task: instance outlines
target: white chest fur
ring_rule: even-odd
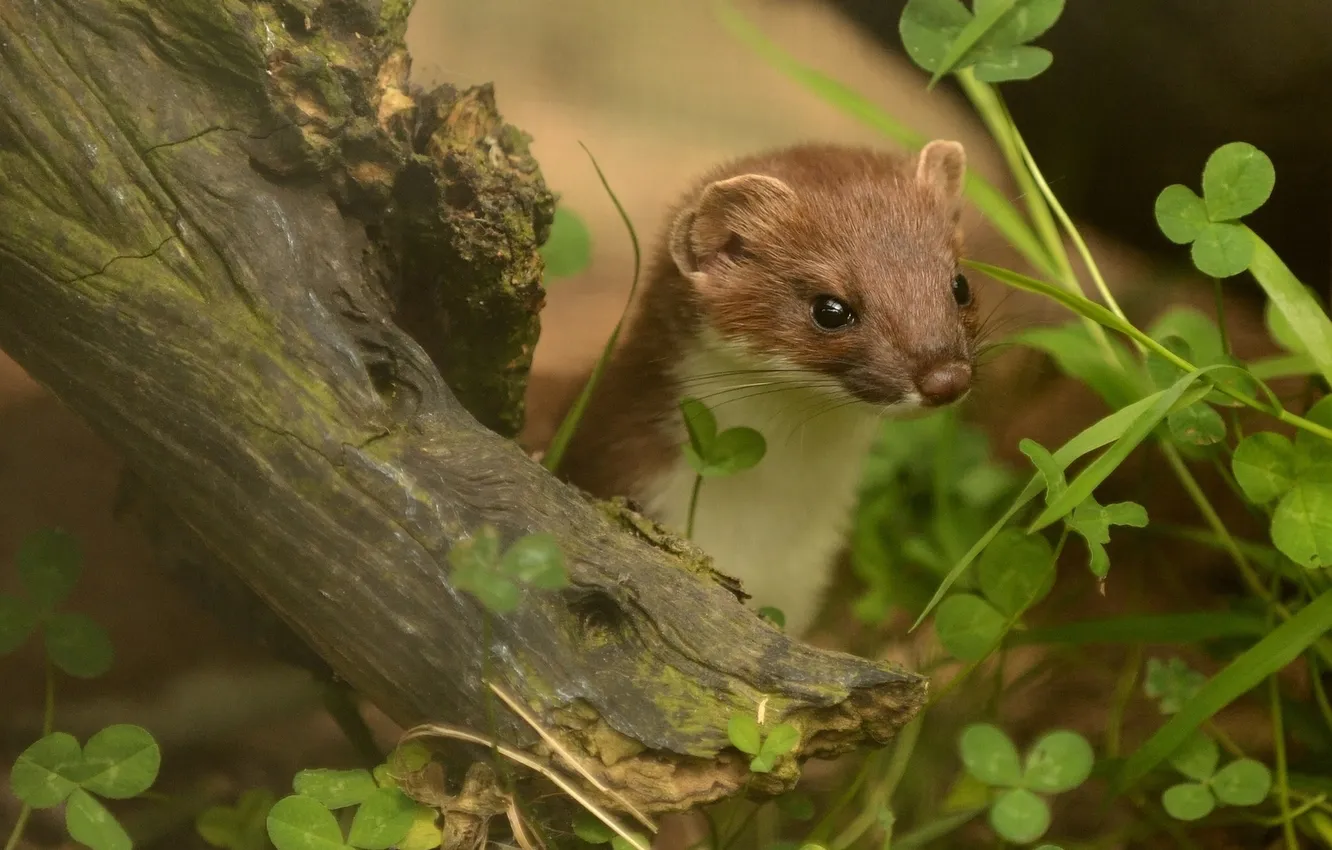
[[[780,370],[780,364],[760,363],[716,345],[707,345],[683,358],[679,372],[686,395],[701,399],[716,414],[719,430],[744,425],[762,432],[768,448],[758,466],[732,476],[703,480],[694,521],[694,541],[713,557],[717,569],[742,581],[754,607],[775,606],[785,614],[788,632],[799,636],[817,614],[833,573],[834,561],[849,529],[864,459],[878,431],[880,414],[862,403],[846,404],[830,391],[831,381],[819,376]],[[683,532],[696,474],[683,457],[644,489],[642,502],[655,519]],[[687,438],[682,424],[678,436],[683,445]]]

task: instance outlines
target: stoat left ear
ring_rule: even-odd
[[[966,155],[963,147],[959,142],[948,140],[934,140],[925,145],[920,152],[917,161],[916,178],[917,182],[936,191],[948,202],[960,201],[964,184],[966,168]]]

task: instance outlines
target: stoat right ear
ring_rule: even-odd
[[[746,242],[762,233],[774,219],[796,201],[796,195],[788,184],[774,177],[758,174],[745,174],[708,184],[698,196],[698,200],[677,216],[672,227],[669,242],[670,253],[681,274],[696,281],[706,276],[718,263],[737,259],[743,253]]]

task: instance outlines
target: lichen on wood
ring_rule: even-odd
[[[420,90],[410,85],[402,35],[408,3],[370,0],[50,0],[0,4],[0,346],[119,449],[150,497],[188,534],[167,535],[186,570],[215,570],[261,603],[336,673],[403,725],[431,720],[476,728],[538,753],[544,747],[528,725],[492,705],[483,670],[518,699],[603,780],[647,812],[678,809],[749,789],[778,792],[795,780],[796,761],[753,779],[725,736],[728,717],[766,703],[767,717],[801,728],[800,759],[885,742],[921,706],[925,680],[885,664],[807,647],[749,613],[701,553],[619,506],[598,505],[548,474],[507,438],[521,425],[521,397],[542,301],[538,245],[549,229],[553,205],[520,132],[502,124],[490,88]],[[527,595],[517,613],[492,618],[449,582],[448,551],[484,523],[497,527],[506,542],[536,530],[555,534],[568,558],[572,586],[563,592]]]

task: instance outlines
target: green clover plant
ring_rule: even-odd
[[[1011,739],[997,726],[982,723],[967,726],[959,738],[959,749],[963,765],[970,775],[996,791],[989,804],[989,822],[994,831],[1005,840],[1019,844],[1030,844],[1041,838],[1049,829],[1051,818],[1047,796],[1068,792],[1083,784],[1091,774],[1095,759],[1091,746],[1084,737],[1071,731],[1057,730],[1044,735],[1032,746],[1023,760]]]
[[[748,714],[736,713],[731,716],[728,725],[728,737],[732,745],[745,754],[752,756],[749,769],[755,773],[770,773],[779,758],[793,751],[800,740],[799,729],[788,723],[783,723],[765,731],[754,717]]]
[[[977,568],[977,577],[980,593],[956,593],[946,598],[937,609],[935,628],[944,649],[961,661],[980,661],[993,650],[1026,610],[1042,600],[1052,589],[1055,576],[1054,553],[1046,538],[1038,534],[1028,535],[1017,529],[1007,529],[1000,533],[982,555]]]
[[[401,783],[406,776],[423,771],[430,762],[430,753],[419,745],[409,744],[395,751],[375,771],[318,769],[300,771],[293,779],[294,793],[273,803],[266,816],[267,835],[277,850],[339,850],[344,847],[364,850],[431,850],[439,845],[442,839],[436,810],[415,800],[405,792]],[[353,807],[355,811],[345,838],[335,812]]]
[[[1297,433],[1293,441],[1281,434],[1265,431],[1247,436],[1234,450],[1230,465],[1235,479],[1247,498],[1257,505],[1275,505],[1271,512],[1270,533],[1273,543],[1284,555],[1309,570],[1332,567],[1332,443],[1303,432]],[[1306,414],[1308,419],[1323,424],[1332,424],[1332,396],[1316,403]]]
[[[270,846],[267,837],[267,817],[277,798],[269,789],[250,789],[241,794],[234,806],[218,805],[207,808],[198,815],[195,822],[196,833],[209,845],[227,850],[266,850]]]
[[[87,616],[57,610],[76,586],[82,567],[82,557],[77,541],[69,534],[57,529],[44,529],[30,535],[21,542],[17,557],[18,573],[27,598],[0,594],[0,656],[15,651],[37,630],[41,631],[47,657],[59,669],[77,678],[92,678],[102,675],[111,667],[114,650],[105,631]]]
[[[584,271],[591,263],[591,239],[590,232],[583,218],[560,204],[556,209],[548,238],[539,250],[545,265],[545,281],[572,276]]]
[[[157,779],[161,758],[158,746],[150,733],[137,725],[120,724],[106,727],[89,738],[82,747],[72,735],[62,732],[52,732],[31,745],[20,754],[12,769],[10,783],[14,794],[22,803],[36,810],[64,804],[66,829],[72,839],[96,850],[129,850],[132,841],[124,829],[96,797],[117,800],[132,798],[146,791]]]
[[[686,536],[693,537],[694,520],[701,486],[705,478],[731,476],[753,468],[761,461],[766,452],[766,442],[760,431],[744,426],[732,427],[719,432],[715,415],[701,400],[686,397],[679,403],[688,437],[684,452],[687,461],[696,474],[688,512]]]
[[[900,18],[899,31],[907,54],[917,65],[932,73],[931,86],[948,73],[970,69],[977,79],[990,83],[1034,78],[1052,64],[1052,54],[1047,50],[1027,44],[1053,26],[1063,11],[1064,0],[974,0],[971,11],[959,0],[909,0]]]
[[[485,525],[469,538],[455,544],[447,556],[452,568],[451,577],[456,587],[475,596],[492,613],[506,613],[516,609],[521,599],[521,588],[525,586],[540,590],[554,590],[567,586],[568,579],[563,552],[554,536],[544,533],[534,533],[523,536],[501,552],[499,533],[493,526]]]
[[[1207,681],[1204,675],[1192,669],[1179,657],[1171,657],[1167,662],[1153,657],[1147,661],[1143,687],[1144,694],[1149,698],[1157,701],[1160,713],[1164,715],[1172,715],[1178,713],[1186,702],[1193,698]]]
[[[1202,273],[1218,278],[1232,277],[1248,269],[1254,257],[1255,246],[1251,234],[1237,221],[1261,207],[1269,198],[1275,183],[1275,170],[1269,158],[1252,144],[1234,141],[1219,148],[1207,159],[1202,176],[1203,198],[1183,184],[1168,185],[1158,196],[1154,205],[1158,226],[1169,240],[1179,245],[1190,244],[1193,263]]]
[[[599,819],[585,811],[580,811],[575,817],[573,824],[574,833],[582,840],[592,845],[610,844],[613,850],[635,850],[634,844],[617,834],[607,825]],[[635,831],[629,832],[642,846],[650,846],[651,842],[647,837]]]
[[[1109,529],[1113,525],[1143,528],[1147,525],[1146,509],[1134,502],[1122,502],[1102,506],[1089,494],[1063,518],[1067,528],[1083,537],[1089,552],[1089,569],[1098,579],[1104,579],[1108,573],[1110,565],[1105,546],[1110,540]],[[1062,468],[1051,453],[1033,439],[1023,439],[1018,448],[1030,458],[1045,481],[1047,506],[1054,504],[1068,489]]]
[[[1191,822],[1206,817],[1219,805],[1238,807],[1256,806],[1266,799],[1271,790],[1272,778],[1270,770],[1260,762],[1246,758],[1237,759],[1218,769],[1220,753],[1215,740],[1197,731],[1169,760],[1170,765],[1189,780],[1172,785],[1163,792],[1161,799],[1164,809],[1175,819]]]

